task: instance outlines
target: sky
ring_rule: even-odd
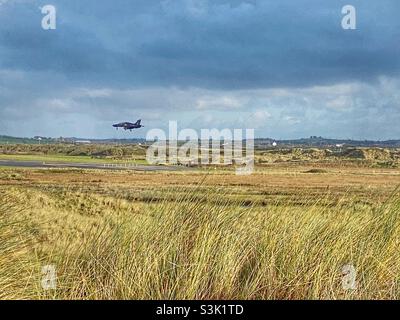
[[[329,138],[371,139],[380,140],[400,138],[400,1],[396,0],[278,0],[145,0],[62,0],[0,0],[0,135],[102,138],[144,138],[148,130],[155,128],[167,129],[169,121],[178,121],[178,129],[245,128],[255,129],[255,136],[282,139],[308,137],[314,135]],[[43,30],[41,7],[52,4],[56,9],[56,30]],[[350,4],[356,8],[356,30],[342,29],[342,7]],[[111,124],[123,121],[135,121],[140,118],[145,127],[133,132],[116,131]]]

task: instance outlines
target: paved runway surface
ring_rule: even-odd
[[[118,170],[126,170],[149,171],[173,171],[184,170],[188,168],[178,166],[158,166],[144,165],[122,164],[109,163],[109,164],[83,163],[70,163],[52,162],[26,161],[0,160],[0,166],[12,167],[33,168],[66,168],[89,169],[95,169]]]

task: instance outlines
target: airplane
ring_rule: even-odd
[[[134,123],[128,122],[123,122],[115,124],[113,124],[113,127],[117,128],[118,131],[118,128],[123,128],[124,130],[128,130],[132,131],[132,129],[138,129],[145,126],[142,126],[141,124],[141,118]]]

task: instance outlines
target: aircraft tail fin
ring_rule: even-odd
[[[137,120],[138,121],[134,124],[136,125],[140,125],[141,123],[141,119]]]

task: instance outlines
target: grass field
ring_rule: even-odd
[[[207,170],[187,172],[145,172],[57,169],[0,169],[0,298],[65,299],[360,299],[400,299],[399,267],[400,219],[400,203],[397,187],[400,183],[400,169],[337,164],[319,164],[277,163],[260,167],[252,176],[236,176],[233,171]],[[42,267],[53,264],[57,273],[57,289],[44,290],[41,285]],[[344,289],[342,267],[351,264],[355,270],[356,289]]]
[[[74,163],[90,163],[94,164],[101,163],[99,164],[108,163],[126,163],[128,160],[116,159],[94,158],[87,156],[78,156],[56,155],[29,155],[31,154],[23,155],[19,154],[15,155],[0,154],[0,160],[26,161],[35,161],[51,163],[53,162]],[[129,163],[142,164],[148,164],[144,159],[130,159],[129,158]]]

